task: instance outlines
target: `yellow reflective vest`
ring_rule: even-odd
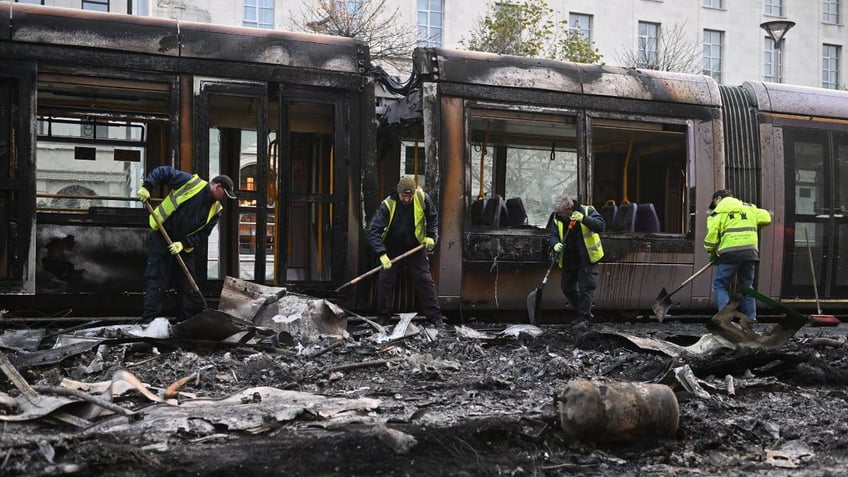
[[[170,192],[154,210],[153,214],[158,218],[160,223],[164,223],[177,209],[181,204],[195,196],[206,188],[208,182],[202,179],[195,173],[188,181],[177,189]],[[217,201],[214,200],[204,224],[185,236],[190,236],[202,230],[224,207]],[[149,224],[152,229],[157,230],[158,226],[152,215],[149,219]],[[190,253],[194,247],[185,247],[185,252]]]
[[[419,243],[423,243],[426,236],[425,198],[424,192],[421,188],[417,188],[413,197],[414,213],[414,234]],[[392,222],[397,203],[390,195],[383,202],[389,211],[389,215],[387,223],[382,232],[381,239],[385,240]]]
[[[604,253],[599,234],[593,231],[580,222],[580,229],[584,244],[588,253],[589,262],[593,264],[599,262],[604,255]],[[566,223],[569,220],[562,220],[556,215],[553,216],[556,224],[560,241],[564,240],[567,227]],[[588,216],[590,210],[595,211],[594,207],[590,206],[581,206],[582,212],[584,216]],[[565,254],[561,254],[558,261],[558,265],[561,269],[564,265],[565,259]]]
[[[751,204],[745,203],[734,197],[726,197],[719,202],[715,209],[707,218],[707,231],[704,241],[704,246],[707,252],[719,256],[725,254],[737,252],[749,252],[752,258],[758,258],[758,229],[771,223],[771,215],[767,210],[759,208]]]

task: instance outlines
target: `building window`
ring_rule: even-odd
[[[777,16],[782,17],[783,15],[783,0],[765,0],[765,15]]]
[[[839,89],[839,67],[840,47],[835,45],[823,45],[822,60],[822,88]]]
[[[638,22],[638,38],[637,67],[652,69],[656,68],[658,64],[658,41],[660,24],[656,23],[642,22]]]
[[[109,0],[82,0],[81,6],[82,10],[96,11],[105,12],[109,12]]]
[[[823,0],[823,10],[822,8],[823,15],[822,19],[823,23],[832,24],[838,24],[840,20],[839,10],[840,10],[840,0]]]
[[[708,75],[721,84],[722,78],[721,66],[722,58],[723,32],[712,30],[704,30],[703,43],[703,74]]]
[[[765,38],[764,59],[764,80],[772,82],[781,83],[783,80],[783,71],[782,50],[773,48],[775,47],[774,41],[770,38]]]
[[[703,0],[703,6],[711,8],[722,9],[724,8],[724,0]]]
[[[44,5],[44,0],[15,0],[15,3],[29,4],[36,5]]]
[[[442,25],[443,9],[442,0],[417,0],[417,10],[418,46],[427,47],[438,47],[442,45]]]
[[[573,13],[569,13],[569,31],[578,33],[577,34],[581,37],[590,42],[592,41],[592,16],[583,14]]]
[[[267,29],[274,29],[274,0],[244,0],[243,26]]]

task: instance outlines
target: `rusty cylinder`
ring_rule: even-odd
[[[575,380],[567,383],[559,392],[556,399],[562,428],[566,435],[576,440],[603,442],[621,442],[644,438],[655,438],[672,437],[677,430],[679,419],[679,405],[673,391],[667,385],[621,382],[595,382],[583,380]]]

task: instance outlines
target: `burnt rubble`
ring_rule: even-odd
[[[402,314],[390,323],[379,323],[323,300],[272,290],[241,290],[249,298],[225,310],[223,322],[172,325],[164,318],[147,325],[118,324],[51,330],[7,326],[0,339],[0,472],[4,475],[231,475],[237,471],[251,475],[740,475],[839,475],[848,470],[848,424],[844,419],[848,362],[844,324],[833,328],[803,327],[781,345],[733,341],[709,331],[703,323],[658,322],[561,325],[491,324],[470,320],[432,329],[412,313]],[[636,403],[631,395],[604,398],[607,438],[582,428],[580,435],[563,431],[564,418],[573,389],[618,388],[625,382],[627,390],[660,390],[658,401]],[[666,413],[659,433],[645,427],[628,439],[633,428],[661,418],[621,411],[629,405],[654,413],[662,401],[665,411],[675,410],[673,428]],[[776,325],[755,324],[748,330],[765,337]]]

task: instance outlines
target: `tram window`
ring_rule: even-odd
[[[685,233],[688,229],[689,216],[688,171],[686,125],[650,122],[597,119],[592,120],[592,204],[607,218],[607,231],[666,233]]]
[[[557,197],[564,192],[577,195],[577,175],[576,130],[574,118],[550,114],[481,110],[471,112],[471,147],[468,163],[471,179],[471,224],[490,227],[521,226],[545,227]],[[515,208],[506,205],[515,203],[523,205],[523,215],[520,206]],[[492,203],[497,205],[492,213]]]
[[[134,192],[140,186],[144,170],[146,124],[132,121],[115,121],[73,117],[46,117],[39,117],[37,131],[37,208],[43,212],[87,212],[92,207],[140,207],[140,203],[134,199]]]
[[[36,139],[36,180],[37,208],[40,213],[89,213],[91,207],[126,208],[144,208],[134,195],[142,183],[148,162],[158,164],[168,149],[169,111],[172,78],[164,78],[160,81],[134,80],[101,76],[79,76],[43,72],[38,75]]]

